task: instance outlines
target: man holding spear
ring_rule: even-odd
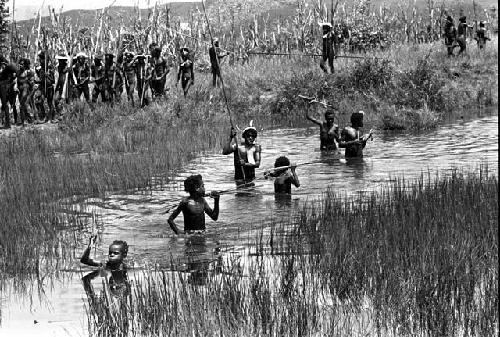
[[[46,51],[43,50],[38,53],[39,64],[35,70],[36,75],[35,78],[35,83],[38,89],[38,93],[36,94],[35,105],[38,112],[37,114],[39,118],[43,118],[44,122],[53,120],[54,116],[54,88],[55,80],[53,67],[47,55]],[[44,102],[46,98],[49,109],[48,117],[45,112]]]

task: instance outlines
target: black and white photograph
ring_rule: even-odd
[[[494,0],[0,0],[0,337],[495,337],[499,335],[499,242],[498,5]]]

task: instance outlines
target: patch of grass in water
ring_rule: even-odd
[[[262,254],[223,262],[207,275],[202,285],[189,283],[189,274],[177,272],[146,272],[132,282],[132,293],[125,300],[129,306],[121,321],[106,319],[112,309],[103,302],[89,311],[89,320],[93,323],[91,333],[116,330],[115,324],[126,326],[131,336],[207,335],[240,336],[284,335],[293,336],[329,335],[374,336],[456,335],[493,336],[498,333],[498,179],[482,167],[479,172],[453,172],[448,176],[423,177],[409,182],[401,179],[370,195],[346,199],[329,190],[320,202],[305,206],[292,223],[282,225],[290,228],[283,237],[277,237],[278,230],[271,235],[274,247],[269,247],[265,238],[259,237],[257,250]]]

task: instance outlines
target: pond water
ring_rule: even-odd
[[[183,195],[183,179],[192,174],[202,174],[207,191],[234,189],[232,157],[214,153],[199,158],[179,172],[175,180],[157,190],[127,194],[110,194],[104,199],[88,199],[84,211],[99,214],[99,245],[94,253],[103,260],[109,244],[116,239],[126,240],[129,245],[129,264],[134,266],[133,274],[152,267],[171,268],[193,272],[205,268],[216,259],[250,251],[260,233],[269,229],[274,221],[286,220],[307,201],[319,199],[327,188],[332,188],[340,194],[350,195],[375,190],[384,184],[397,178],[413,179],[429,172],[433,178],[436,173],[443,174],[457,168],[477,169],[481,164],[488,164],[489,170],[498,175],[498,114],[496,110],[472,119],[451,122],[437,130],[415,133],[374,134],[374,140],[368,142],[363,160],[348,163],[341,155],[326,154],[319,151],[318,127],[262,131],[257,140],[262,146],[262,163],[257,175],[256,186],[241,193],[229,192],[221,196],[219,220],[214,222],[207,218],[207,233],[202,239],[183,236],[176,237],[169,228],[165,211],[176,205]],[[0,297],[0,336],[32,336],[86,336],[85,293],[80,278],[91,270],[80,266],[78,258],[86,246],[86,241],[74,249],[74,259],[60,264],[59,270],[44,276],[31,288],[22,290],[14,280],[7,285]],[[297,171],[301,186],[292,190],[293,196],[287,200],[275,200],[272,181],[263,179],[264,169],[272,168],[275,159],[284,154],[294,163],[300,164]],[[182,214],[176,221],[182,229]],[[209,205],[213,205],[213,200],[208,198]]]

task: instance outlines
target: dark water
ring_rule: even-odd
[[[108,195],[105,200],[88,200],[86,211],[100,214],[100,243],[95,252],[103,259],[109,244],[115,239],[126,240],[130,245],[128,262],[139,270],[153,267],[170,268],[173,260],[177,269],[200,273],[209,268],[212,262],[222,257],[241,254],[250,249],[261,231],[268,231],[272,222],[287,219],[307,201],[319,199],[327,188],[332,188],[339,193],[348,195],[375,190],[384,184],[397,178],[411,179],[429,173],[433,176],[458,168],[478,169],[480,164],[488,164],[489,170],[498,175],[498,113],[494,114],[464,121],[451,122],[437,130],[419,133],[375,134],[374,140],[368,142],[363,160],[348,163],[341,155],[320,153],[317,128],[285,129],[260,132],[258,141],[263,147],[261,169],[257,171],[256,187],[241,193],[229,193],[221,195],[219,220],[214,222],[207,218],[207,234],[203,237],[174,236],[166,221],[169,215],[164,213],[184,196],[182,181],[190,174],[202,174],[207,191],[234,189],[232,156],[225,156],[216,153],[201,157],[179,173],[175,181],[157,191],[124,195]],[[44,294],[33,288],[33,295],[22,298],[13,295],[17,289],[11,284],[2,295],[1,321],[0,336],[31,336],[33,331],[39,336],[74,336],[85,335],[84,293],[80,277],[90,270],[81,268],[76,259],[60,270],[55,277],[49,277],[44,282]],[[275,200],[272,181],[263,179],[263,170],[272,167],[276,158],[284,154],[294,163],[302,164],[296,170],[302,186],[294,189],[291,200]],[[85,249],[85,241],[76,249],[75,256]],[[176,221],[182,229],[182,214]],[[213,205],[213,200],[208,198],[209,205]],[[41,323],[34,324],[35,319]]]

